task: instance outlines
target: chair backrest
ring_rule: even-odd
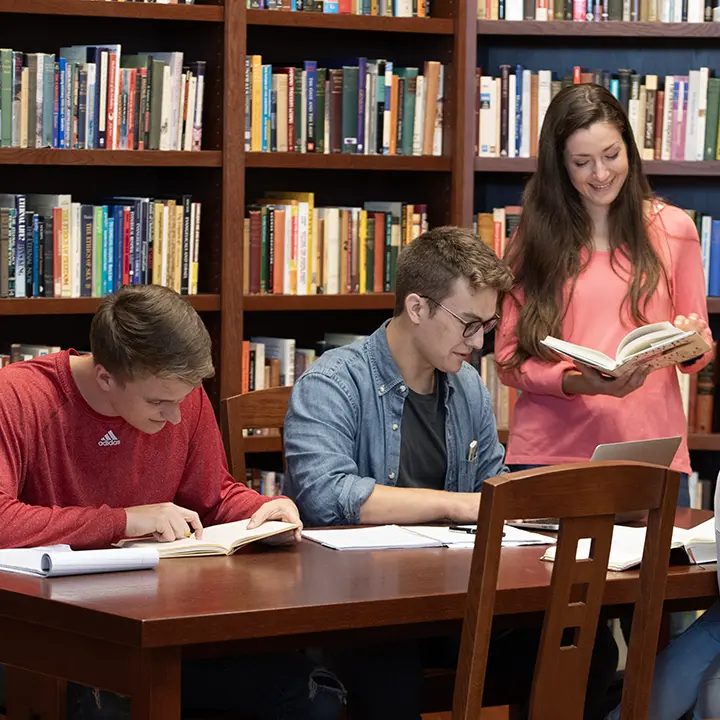
[[[638,463],[603,462],[575,464],[542,468],[498,476],[484,481],[473,555],[453,705],[453,720],[477,719],[481,705],[492,622],[504,521],[508,519],[551,516],[561,518],[530,703],[530,719],[582,718],[589,667],[603,597],[615,514],[648,509],[647,529],[625,674],[620,718],[647,718],[653,670],[664,598],[672,532],[679,485],[679,474],[666,468]],[[575,559],[579,539],[591,538],[589,559]],[[564,630],[572,630],[571,644],[562,645]]]
[[[221,400],[221,423],[226,453],[231,474],[239,482],[245,482],[245,450],[243,430],[251,428],[267,428],[280,429],[281,440],[285,417],[292,387],[284,386],[249,392]]]

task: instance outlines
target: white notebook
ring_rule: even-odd
[[[106,549],[73,551],[68,544],[35,548],[0,550],[0,571],[33,575],[41,577],[51,577],[148,569],[156,567],[159,561],[159,556],[156,550],[150,548],[134,549]]]
[[[716,562],[717,555],[714,519],[711,519],[689,530],[674,527],[671,549],[682,548],[691,563],[698,564]],[[618,525],[614,526],[608,565],[608,570],[617,571],[624,571],[640,564],[642,559],[646,531],[646,527],[633,527]],[[577,559],[586,559],[589,554],[590,540],[586,538],[579,541],[576,555]],[[554,561],[555,547],[550,547],[543,556],[543,560]]]
[[[473,548],[475,539],[475,534],[453,531],[445,526],[409,526],[385,525],[354,528],[307,530],[301,531],[304,537],[336,550],[363,550],[441,547]],[[551,544],[555,542],[555,538],[506,526],[503,547],[513,547],[530,544]],[[474,528],[471,524],[463,527]]]

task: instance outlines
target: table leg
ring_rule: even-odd
[[[11,666],[6,666],[7,720],[30,720],[36,718],[43,720],[65,720],[66,712],[66,681]]]
[[[156,648],[141,651],[138,665],[134,674],[134,689],[131,695],[132,720],[180,720],[181,712],[181,648]]]

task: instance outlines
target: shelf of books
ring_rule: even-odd
[[[563,20],[544,20],[525,19],[521,17],[510,20],[482,19],[477,20],[477,31],[481,43],[485,37],[500,36],[522,37],[527,36],[537,36],[561,38],[600,38],[604,39],[627,38],[640,41],[653,38],[663,39],[668,38],[696,38],[709,39],[720,38],[720,26],[711,22],[625,22],[614,20],[604,22]]]
[[[96,0],[16,0],[0,0],[0,14],[55,15],[66,15],[84,17],[122,18],[148,20],[210,22],[223,23],[224,9],[222,5],[196,4],[162,4],[146,2],[104,2]]]
[[[294,310],[303,311],[334,311],[339,310],[343,311],[386,310],[391,311],[394,307],[394,293],[377,292],[377,293],[334,295],[329,294],[301,295],[282,294],[246,295],[243,302],[245,312],[290,311]]]
[[[261,26],[303,28],[313,28],[329,30],[346,30],[368,32],[428,34],[429,35],[453,35],[453,21],[449,18],[419,17],[399,17],[345,13],[339,13],[270,11],[255,9],[248,9],[246,14],[248,26]]]
[[[87,0],[0,0],[0,165],[6,166],[0,191],[0,355],[9,356],[10,348],[31,349],[14,355],[23,358],[45,347],[87,349],[89,322],[102,297],[124,284],[158,283],[173,288],[201,313],[215,344],[218,376],[207,385],[214,403],[231,373],[223,373],[223,362],[232,355],[233,331],[223,333],[222,307],[237,307],[233,294],[242,300],[242,288],[221,283],[227,251],[224,244],[234,206],[224,202],[233,173],[224,173],[227,148],[224,132],[234,138],[233,118],[223,119],[225,98],[243,72],[238,56],[224,45],[226,23],[236,27],[244,11],[238,0],[217,4],[122,2]]]
[[[195,152],[139,150],[105,150],[69,149],[65,150],[49,148],[26,148],[0,147],[0,165],[58,165],[95,166],[156,167],[196,167],[219,168],[222,164],[222,154],[218,151],[201,151]],[[85,0],[90,3],[103,0]]]
[[[402,156],[333,154],[282,152],[254,153],[246,153],[246,167],[251,168],[344,170],[351,171],[388,171],[449,172],[451,168],[451,161],[449,157],[424,157]]]
[[[11,315],[91,315],[95,313],[100,302],[101,297],[65,298],[55,298],[40,297],[36,298],[20,298],[6,299],[0,298],[0,316]],[[188,301],[198,312],[215,312],[221,309],[220,294],[205,294],[186,297]]]

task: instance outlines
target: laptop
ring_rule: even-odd
[[[610,461],[635,461],[669,467],[681,442],[681,436],[668,437],[645,440],[602,444],[596,447],[590,460],[591,462]],[[508,521],[508,525],[525,528],[555,532],[559,530],[559,518],[535,518],[512,521]],[[627,522],[637,518],[623,518],[617,520]]]

